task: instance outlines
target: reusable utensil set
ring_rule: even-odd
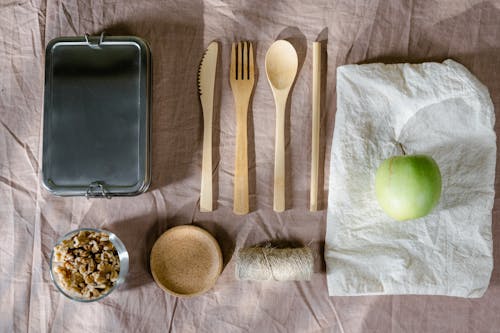
[[[233,93],[236,115],[236,146],[233,203],[233,210],[235,214],[241,215],[249,213],[248,157],[247,126],[248,108],[255,81],[255,72],[253,47],[251,42],[232,43],[230,71],[230,85]],[[277,212],[283,212],[285,208],[285,112],[288,96],[296,77],[298,66],[298,58],[296,50],[290,42],[283,40],[278,40],[271,45],[266,54],[265,61],[266,75],[274,97],[276,108],[275,150],[273,208]],[[218,50],[218,42],[212,42],[207,49],[200,65],[198,79],[198,84],[204,119],[202,174],[200,198],[200,209],[203,213],[213,210],[212,195],[212,137],[213,98]],[[320,43],[313,43],[313,103],[311,185],[310,211],[317,210],[318,173],[319,163],[319,133],[320,63]]]

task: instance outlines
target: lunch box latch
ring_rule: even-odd
[[[104,38],[104,33],[103,31],[100,35],[100,36],[96,43],[92,41],[91,38],[90,34],[87,33],[84,35],[86,43],[91,47],[94,48],[100,48],[100,46],[103,42]]]
[[[92,183],[91,183],[87,189],[85,196],[87,199],[94,198],[104,198],[111,199],[111,196],[109,192],[106,188],[103,182],[97,181]]]

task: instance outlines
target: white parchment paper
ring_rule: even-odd
[[[424,294],[466,297],[481,297],[488,286],[493,265],[491,228],[496,155],[496,136],[493,129],[495,118],[493,107],[488,91],[465,67],[449,59],[441,63],[348,65],[337,68],[337,110],[331,156],[330,182],[325,254],[329,295],[405,294]],[[440,202],[431,214],[423,218],[404,222],[396,222],[386,215],[377,204],[374,191],[374,178],[376,169],[383,160],[391,156],[402,154],[396,142],[402,143],[408,154],[427,154],[436,159],[442,173],[443,189]]]

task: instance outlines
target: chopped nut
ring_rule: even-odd
[[[113,270],[110,275],[110,281],[115,282],[118,280],[118,272],[115,270]]]

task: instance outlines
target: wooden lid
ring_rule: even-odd
[[[163,233],[153,246],[150,257],[150,265],[152,274],[155,281],[161,288],[167,292],[176,296],[187,297],[197,295],[207,291],[214,285],[221,272],[223,263],[221,251],[219,245],[213,236],[203,229],[192,225],[185,225],[172,228]]]

